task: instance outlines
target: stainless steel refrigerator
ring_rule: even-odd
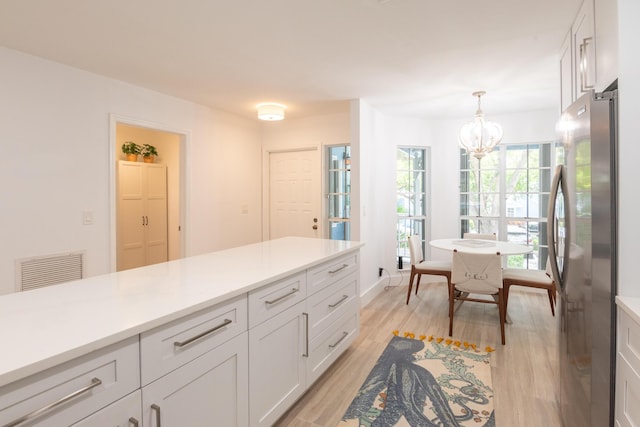
[[[558,377],[560,382],[559,399],[564,427],[613,426],[615,364],[616,234],[616,178],[617,90],[599,93],[588,92],[565,110],[561,122],[565,163],[557,167],[552,186],[548,215],[549,259],[559,293],[559,364]]]

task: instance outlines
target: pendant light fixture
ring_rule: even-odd
[[[498,124],[484,119],[484,114],[481,109],[481,97],[487,93],[484,91],[476,91],[471,94],[478,98],[478,108],[472,121],[462,126],[459,136],[459,143],[462,148],[466,149],[468,153],[480,160],[502,141],[503,133],[502,127]]]
[[[284,119],[284,112],[286,107],[284,105],[276,103],[261,103],[256,106],[259,119],[267,121],[276,121]]]

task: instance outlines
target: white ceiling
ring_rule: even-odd
[[[559,99],[559,76],[558,51],[582,0],[150,0],[0,0],[0,45],[254,119],[256,103],[272,100],[287,105],[287,117],[299,117],[345,110],[349,99],[361,98],[383,112],[396,115],[435,118],[471,116],[476,108],[475,89],[488,91],[481,104],[487,115],[556,107]]]

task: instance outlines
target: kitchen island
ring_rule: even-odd
[[[236,425],[269,425],[279,417],[354,339],[359,330],[359,242],[339,241],[289,237],[81,280],[64,284],[0,297],[0,337],[5,344],[0,362],[0,426],[12,422],[79,390],[84,390],[69,401],[59,404],[48,414],[35,414],[35,419],[69,425],[127,398],[129,408],[143,400],[142,413],[129,416],[143,425],[156,425],[162,417],[163,425],[172,425],[172,407],[183,415],[198,414],[198,407],[185,408],[178,403],[167,401],[161,416],[160,403],[152,402],[146,407],[145,390],[166,381],[194,376],[192,383],[211,366],[218,366],[213,353],[221,352],[222,363],[233,362],[219,371],[227,373],[232,365],[233,397],[219,406]],[[283,399],[273,398],[275,391],[261,390],[260,384],[273,383],[279,360],[283,361],[289,372],[278,373]],[[95,360],[112,382],[90,375],[83,382],[82,375],[92,372],[91,362]],[[100,391],[114,394],[92,403],[93,395],[101,395]],[[269,356],[274,369],[258,369]],[[119,391],[119,380],[128,380]],[[207,408],[209,418],[217,412]],[[61,395],[52,392],[59,386]],[[221,379],[212,375],[213,383]]]

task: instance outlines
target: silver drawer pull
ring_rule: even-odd
[[[348,267],[350,265],[346,264],[343,264],[342,266],[334,270],[331,270],[330,269],[329,274],[333,274],[338,272]]]
[[[309,357],[309,317],[308,313],[303,312],[302,314],[305,320],[305,351],[302,356],[305,357]]]
[[[152,410],[156,412],[156,427],[161,427],[161,416],[160,407],[156,404],[152,404],[151,407]]]
[[[139,427],[139,422],[136,418],[132,417],[130,417],[128,421],[131,426],[135,427]]]
[[[101,380],[97,378],[93,378],[91,381],[91,385],[86,386],[54,402],[32,412],[6,424],[2,427],[11,427],[16,426],[24,422],[32,419],[50,410],[55,408],[80,395],[85,393],[102,384]]]
[[[232,323],[232,320],[226,318],[223,323],[214,327],[195,336],[184,341],[180,342],[178,341],[174,342],[174,346],[178,347],[182,347],[190,344],[197,340],[198,340]]]
[[[348,299],[348,295],[343,295],[343,296],[340,300],[333,304],[329,304],[328,307],[330,308],[334,308],[341,304],[343,302],[347,299]]]
[[[343,332],[343,334],[341,338],[338,341],[331,345],[329,345],[329,348],[333,348],[332,349],[338,346],[349,334],[348,332]]]
[[[265,304],[271,305],[277,303],[290,296],[294,294],[300,290],[297,288],[293,288],[290,292],[277,298],[273,300],[267,301],[265,301]]]

